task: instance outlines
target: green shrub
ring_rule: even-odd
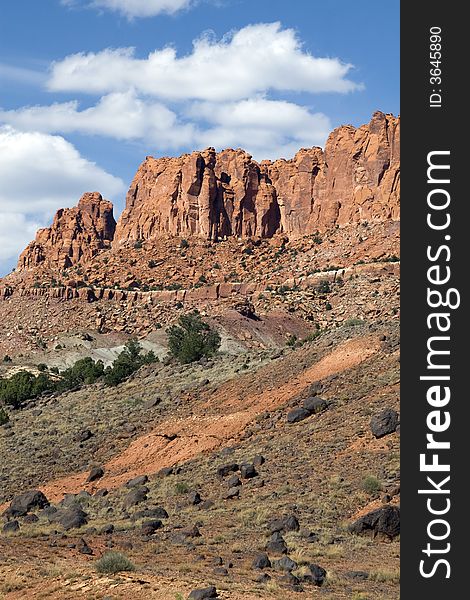
[[[382,486],[379,480],[375,476],[369,475],[364,478],[362,482],[361,487],[366,493],[371,494],[375,494],[381,491]]]
[[[198,360],[202,358],[211,356],[219,349],[221,341],[220,335],[201,319],[200,315],[196,310],[194,312],[181,316],[178,321],[178,325],[174,325],[169,328],[168,333],[169,351],[182,363],[190,363]]]
[[[77,360],[73,366],[61,372],[62,379],[57,386],[60,390],[64,390],[82,386],[85,385],[95,383],[99,378],[103,376],[104,370],[104,366],[102,361],[95,362],[92,358],[88,357]]]
[[[140,368],[143,364],[148,364],[159,361],[152,350],[146,354],[142,354],[142,349],[139,343],[135,340],[129,340],[126,344],[124,349],[113,363],[112,367],[108,367],[105,371],[104,382],[110,386],[115,386],[121,383]]]
[[[12,362],[12,358],[8,355],[5,355],[3,359],[3,362],[8,363]]]
[[[114,574],[124,571],[134,571],[135,567],[131,561],[122,553],[114,551],[108,551],[100,559],[96,561],[95,565],[97,572],[101,573]]]
[[[55,387],[54,382],[44,372],[36,377],[31,373],[27,371],[20,371],[7,379],[0,379],[0,402],[4,404],[10,405],[16,408],[20,406],[22,402],[36,397],[47,391],[53,391]]]
[[[317,287],[317,291],[320,293],[329,293],[331,290],[329,282],[327,280],[323,280],[321,281],[320,281]]]
[[[292,348],[296,347],[298,340],[297,336],[295,335],[290,335],[287,341],[287,345]]]
[[[343,323],[347,326],[358,326],[363,324],[364,322],[364,321],[358,318],[349,318],[351,319],[348,319]]]
[[[185,482],[177,482],[175,486],[175,490],[176,494],[181,495],[188,493],[190,488],[189,487]]]
[[[37,365],[37,367],[40,372],[44,372],[48,370],[48,368],[46,364],[45,363],[41,363]]]
[[[185,249],[189,247],[189,243],[186,239],[182,239],[180,243],[180,248]]]
[[[0,426],[5,424],[9,421],[9,417],[5,410],[1,407],[0,408]]]

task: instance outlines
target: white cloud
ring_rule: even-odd
[[[5,261],[17,256],[29,241],[33,238],[38,225],[47,225],[57,208],[75,205],[83,192],[97,190],[110,199],[124,193],[125,187],[123,182],[81,156],[74,146],[61,137],[37,132],[20,132],[8,126],[2,126],[0,130],[0,231],[1,244],[0,260]]]
[[[313,113],[306,108],[289,102],[268,100],[262,97],[236,102],[221,103],[195,102],[186,105],[179,116],[161,104],[137,98],[134,92],[111,94],[102,98],[96,106],[80,111],[77,102],[73,102],[25,108],[9,111],[0,111],[0,120],[24,131],[34,130],[49,133],[81,133],[111,137],[120,140],[140,140],[153,151],[161,152],[169,149],[175,151],[214,146],[219,149],[230,147],[244,147],[258,159],[292,156],[299,148],[323,144],[331,128],[331,121],[323,113]]]
[[[221,104],[211,103],[195,103],[190,110],[190,114],[197,115],[208,123],[208,128],[200,131],[198,138],[199,145],[211,145],[218,148],[239,147],[246,149],[257,159],[275,159],[281,157],[290,158],[301,147],[310,147],[316,145],[323,145],[332,127],[329,117],[321,113],[312,113],[305,107],[283,101],[274,101],[261,98],[255,98],[238,102]]]
[[[3,261],[7,261],[12,258],[16,258],[21,250],[23,250],[26,246],[35,236],[35,234],[40,225],[38,221],[28,220],[24,214],[4,212],[0,209],[0,237],[1,241],[0,248],[0,275],[5,272],[2,266]]]
[[[62,0],[62,4],[70,6],[82,5],[92,7],[100,8],[118,12],[130,19],[137,17],[152,17],[161,14],[174,14],[182,10],[190,7],[194,4],[194,0],[84,0]]]
[[[249,25],[218,40],[208,33],[194,41],[192,54],[178,58],[175,48],[169,47],[152,52],[146,59],[138,59],[133,48],[106,49],[97,53],[82,53],[71,55],[60,61],[53,63],[48,84],[49,91],[74,91],[96,94],[127,91],[133,88],[142,93],[169,100],[179,100],[232,101],[271,91],[290,91],[315,93],[330,92],[348,93],[362,87],[346,77],[352,67],[336,58],[318,58],[306,53],[294,29],[282,29],[281,24],[277,23]]]
[[[111,137],[120,140],[144,140],[163,149],[172,148],[179,148],[191,143],[193,138],[193,125],[180,123],[176,114],[161,103],[139,99],[133,90],[121,93],[113,93],[102,97],[96,105],[84,110],[79,110],[79,103],[75,101],[64,103],[56,103],[49,106],[36,106],[7,111],[0,110],[0,120],[24,131],[32,130],[49,133],[79,133]]]

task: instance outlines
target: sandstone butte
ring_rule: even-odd
[[[112,204],[96,192],[84,194],[77,207],[58,210],[51,227],[39,230],[36,237],[20,255],[17,271],[25,271],[41,265],[59,269],[89,261],[102,250],[133,241],[157,238],[161,233],[184,237],[199,236],[215,241],[231,236],[269,238],[281,233],[292,239],[317,232],[366,221],[375,222],[399,220],[400,174],[400,119],[377,111],[369,123],[358,128],[348,125],[339,127],[330,134],[323,151],[320,147],[299,150],[293,159],[256,162],[246,151],[227,149],[217,154],[213,148],[173,158],[146,158],[137,171],[126,198],[126,206],[117,224],[114,219]]]

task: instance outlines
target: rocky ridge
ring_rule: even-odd
[[[293,159],[256,162],[246,151],[229,149],[218,153],[212,148],[173,158],[159,158],[147,157],[138,170],[127,195],[126,206],[116,226],[112,212],[112,205],[97,193],[85,194],[75,208],[58,210],[51,227],[41,230],[20,256],[17,272],[27,272],[39,266],[48,266],[57,270],[89,262],[101,251],[112,247],[117,250],[128,242],[139,243],[166,235],[185,237],[196,236],[213,241],[229,238],[271,238],[277,234],[284,234],[290,239],[361,222],[399,221],[399,198],[400,182],[399,151],[400,119],[377,111],[369,124],[359,127],[341,126],[330,134],[324,151],[320,148],[300,149]]]

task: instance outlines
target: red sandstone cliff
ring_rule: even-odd
[[[59,210],[51,227],[39,231],[35,239],[20,256],[18,270],[22,271],[42,264],[63,268],[91,258],[113,241],[113,247],[130,240],[144,240],[167,234],[187,237],[195,235],[214,240],[231,236],[243,238],[255,236],[268,238],[280,232],[294,238],[335,227],[366,221],[399,220],[400,167],[399,158],[400,119],[377,111],[369,124],[359,127],[341,126],[330,134],[323,152],[322,148],[301,149],[292,160],[263,161],[258,164],[246,151],[228,149],[217,154],[213,148],[175,158],[159,158],[147,157],[138,170],[127,195],[126,206],[116,226],[112,213],[112,205],[96,193],[84,195],[76,208]]]
[[[114,237],[116,223],[113,214],[113,207],[112,203],[102,198],[101,194],[95,193],[85,193],[80,200],[77,207],[61,209],[56,213],[52,226],[38,231],[35,240],[30,243],[20,256],[18,264],[18,271],[26,270],[41,265],[50,266],[58,268],[67,268],[82,260],[89,260],[101,250],[109,247]]]

